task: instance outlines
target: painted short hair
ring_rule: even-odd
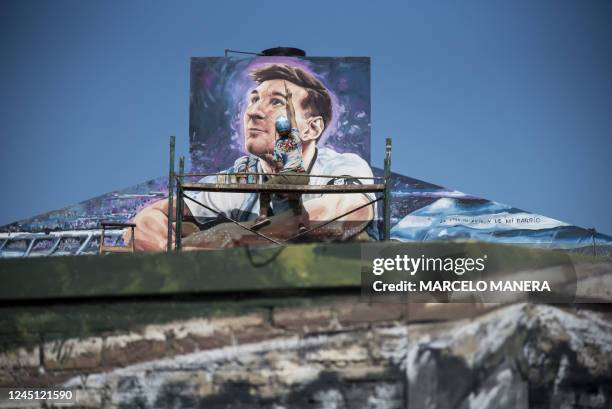
[[[266,81],[279,79],[289,81],[307,90],[307,95],[302,102],[302,108],[307,111],[312,116],[322,116],[324,123],[324,131],[330,125],[332,118],[332,101],[329,92],[322,82],[316,78],[310,73],[300,68],[291,66],[286,64],[268,64],[264,66],[256,69],[251,72],[251,77],[256,83],[260,84]]]

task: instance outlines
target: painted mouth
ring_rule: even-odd
[[[261,129],[257,128],[248,128],[248,132],[250,136],[252,133],[254,137],[255,136],[259,134],[263,134],[267,133],[267,132]]]

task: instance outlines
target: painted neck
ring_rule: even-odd
[[[315,155],[316,149],[316,142],[311,140],[309,141],[303,141],[302,144],[302,155],[304,166],[305,169],[308,170]]]

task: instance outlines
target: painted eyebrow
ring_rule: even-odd
[[[252,90],[250,93],[251,95],[256,94],[258,94],[258,91],[256,90]]]
[[[271,95],[280,96],[284,98],[285,99],[286,99],[286,95],[282,93],[277,91],[273,91],[271,94]]]

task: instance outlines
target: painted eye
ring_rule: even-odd
[[[274,106],[282,106],[284,105],[284,101],[281,101],[283,100],[277,98],[273,98],[271,101],[271,104]]]
[[[252,104],[258,101],[259,99],[260,98],[256,96],[252,96],[254,97],[251,97],[250,103]]]

